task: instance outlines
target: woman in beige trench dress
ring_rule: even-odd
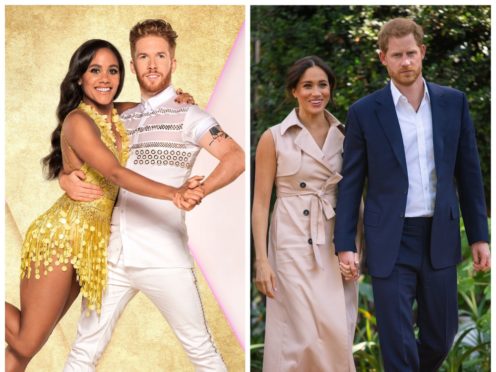
[[[311,56],[296,61],[288,72],[286,86],[289,94],[296,98],[298,105],[281,123],[270,128],[261,136],[257,149],[252,224],[256,256],[256,285],[259,291],[267,296],[264,360],[263,371],[268,372],[286,371],[325,372],[342,372],[355,371],[352,350],[354,332],[356,323],[358,302],[357,284],[355,280],[345,280],[341,275],[338,259],[334,252],[333,239],[334,220],[337,192],[337,183],[341,180],[342,147],[344,136],[339,128],[340,122],[325,109],[330,100],[335,83],[335,77],[327,64],[317,57]],[[271,219],[267,251],[267,234],[271,193],[275,182],[277,197]]]

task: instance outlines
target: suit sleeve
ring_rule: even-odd
[[[334,235],[334,241],[336,253],[344,251],[357,251],[355,240],[357,232],[357,225],[359,217],[359,211],[367,168],[366,144],[360,123],[352,106],[348,114],[344,144],[343,165],[341,173],[343,178],[338,185],[338,198],[336,212],[336,221]]]
[[[465,225],[466,232],[469,244],[479,241],[489,241],[488,227],[487,222],[487,212],[485,202],[483,183],[478,152],[477,147],[474,127],[469,112],[467,100],[465,94],[462,95],[462,111],[461,126],[455,170],[455,175],[457,183],[460,205]]]

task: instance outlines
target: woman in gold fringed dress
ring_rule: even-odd
[[[66,173],[79,168],[86,176],[86,180],[99,186],[103,191],[103,196],[92,202],[75,202],[64,194],[52,207],[33,222],[27,231],[21,254],[20,310],[7,302],[5,308],[6,315],[5,328],[7,346],[5,355],[6,371],[24,371],[28,363],[44,344],[56,325],[71,305],[80,291],[92,310],[100,311],[102,293],[106,286],[106,253],[110,231],[110,220],[119,185],[130,191],[155,198],[173,200],[176,206],[188,210],[201,200],[202,192],[198,187],[201,177],[193,177],[181,188],[170,187],[150,180],[124,168],[128,155],[129,147],[127,133],[113,106],[113,101],[120,93],[124,79],[124,66],[122,58],[116,48],[106,40],[88,40],[77,49],[71,59],[68,72],[61,86],[61,96],[57,110],[58,124],[52,135],[52,152],[43,159],[50,180],[56,178],[61,170]]]
[[[320,58],[311,56],[298,60],[288,71],[287,90],[298,101],[298,108],[293,110],[281,123],[270,128],[262,135],[257,148],[252,224],[256,255],[256,286],[267,298],[264,358],[263,368],[264,372],[344,372],[355,371],[352,349],[357,313],[357,283],[353,280],[347,281],[342,277],[333,245],[334,208],[336,204],[337,184],[341,178],[342,146],[344,137],[339,127],[339,121],[325,109],[335,84],[335,77],[329,68]],[[269,233],[268,254],[266,241],[271,192],[275,182],[277,197],[272,215]]]

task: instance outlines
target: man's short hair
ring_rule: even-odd
[[[152,35],[161,37],[165,39],[168,43],[170,47],[171,55],[174,55],[176,44],[176,39],[178,36],[170,24],[164,20],[160,19],[148,19],[137,23],[130,31],[129,38],[131,50],[132,57],[134,57],[136,42],[143,37]]]
[[[424,33],[422,27],[416,23],[412,20],[407,18],[396,18],[389,21],[382,26],[380,31],[378,35],[378,45],[380,49],[383,53],[387,53],[389,39],[392,37],[400,38],[408,35],[412,33],[414,37],[418,46],[422,46],[423,42]]]

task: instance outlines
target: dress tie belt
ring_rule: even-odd
[[[310,233],[312,249],[317,265],[322,269],[324,269],[321,255],[317,245],[325,244],[325,223],[335,216],[334,207],[336,200],[334,191],[330,192],[325,189],[320,191],[314,191],[308,190],[302,191],[282,192],[278,192],[277,197],[282,198],[307,195],[311,195],[310,210],[309,216],[310,218]]]
[[[324,270],[322,258],[317,245],[325,244],[325,223],[324,216],[327,221],[335,216],[334,206],[336,205],[336,191],[337,183],[343,178],[339,173],[333,172],[319,190],[303,189],[298,189],[282,190],[278,187],[277,196],[283,198],[307,195],[311,195],[310,212],[310,234],[313,253],[318,267]]]

